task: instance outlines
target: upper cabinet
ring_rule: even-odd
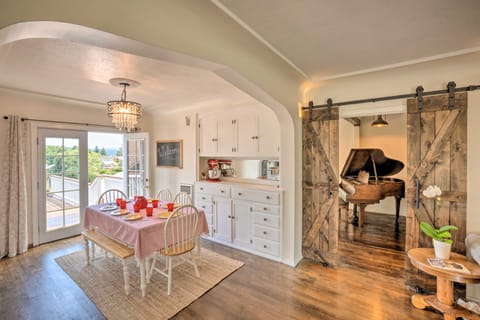
[[[204,117],[200,117],[199,126],[200,148],[200,156],[216,156],[278,158],[280,149],[280,134],[278,122],[274,116],[258,111],[237,112],[232,114],[226,114],[211,115]]]

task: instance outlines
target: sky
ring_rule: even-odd
[[[95,133],[89,132],[88,135],[88,148],[91,149],[95,148],[96,145],[100,148],[104,147],[107,148],[119,148],[122,146],[123,142],[123,134],[119,133]]]

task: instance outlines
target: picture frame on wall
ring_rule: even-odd
[[[157,167],[175,167],[181,169],[183,168],[183,140],[166,140],[162,141],[156,141],[156,151]]]

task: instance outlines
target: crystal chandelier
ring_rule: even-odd
[[[108,116],[112,118],[112,122],[118,130],[122,130],[126,132],[131,132],[135,131],[138,120],[142,115],[142,107],[140,103],[135,102],[126,100],[126,87],[135,87],[139,85],[139,83],[132,80],[117,78],[109,80],[112,85],[123,87],[121,96],[121,100],[113,100],[107,102],[107,112]]]

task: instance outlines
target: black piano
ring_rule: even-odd
[[[362,227],[364,217],[365,207],[370,204],[379,203],[382,199],[392,196],[396,197],[396,228],[398,229],[399,212],[401,199],[405,197],[405,185],[404,180],[388,177],[399,172],[404,168],[404,164],[400,161],[387,158],[381,149],[351,149],[350,153],[341,173],[341,180],[339,192],[340,196],[347,204],[347,209],[349,202],[354,204],[354,223]],[[357,205],[359,208],[358,217],[357,215]]]

